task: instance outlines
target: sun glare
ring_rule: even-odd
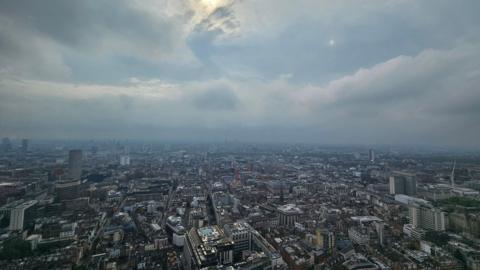
[[[216,7],[218,4],[219,0],[202,0],[202,3],[207,6],[211,8]]]

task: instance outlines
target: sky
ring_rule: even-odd
[[[148,140],[274,142],[334,144],[421,144],[480,148],[480,0],[470,0],[175,0],[0,0],[0,136],[36,139],[130,139]]]

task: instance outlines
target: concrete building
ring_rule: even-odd
[[[82,150],[70,150],[69,155],[69,177],[76,180],[77,179],[81,179],[82,171],[82,163],[83,155]]]
[[[234,242],[226,236],[221,228],[216,225],[214,226],[210,226],[199,228],[193,228],[185,235],[184,255],[185,263],[184,267],[188,270],[193,269],[200,269],[211,266],[223,265],[226,266],[233,264],[233,258]]]
[[[252,239],[251,232],[253,229],[247,223],[241,222],[237,222],[232,224],[228,224],[224,226],[224,230],[225,234],[233,240],[234,244],[234,256],[236,262],[242,259],[242,254],[244,251],[248,251],[252,249]]]
[[[13,231],[21,231],[29,227],[34,225],[34,219],[36,216],[36,211],[35,206],[38,202],[35,200],[26,201],[20,200],[21,201],[16,201],[6,205],[0,208],[0,212],[9,219],[9,225],[8,230]]]
[[[428,230],[440,231],[444,231],[446,227],[446,216],[444,212],[427,204],[413,203],[409,205],[409,211],[410,223],[413,228],[420,228]]]
[[[130,165],[130,156],[126,155],[122,155],[121,157],[120,155],[120,165],[122,166],[126,166]]]
[[[27,152],[28,150],[28,146],[29,142],[28,139],[22,139],[21,149],[23,152]]]
[[[184,246],[185,236],[185,229],[182,225],[182,222],[181,217],[175,216],[170,216],[167,218],[166,225],[166,229],[168,237],[168,238],[174,246],[178,247],[182,247]]]
[[[296,222],[297,222],[300,215],[304,212],[294,204],[287,204],[285,205],[279,206],[277,209],[279,216],[279,224],[280,226],[293,227],[295,223]]]
[[[60,201],[76,199],[80,196],[80,187],[81,183],[79,179],[73,179],[75,180],[71,180],[61,181],[57,182],[55,188],[58,198]]]
[[[284,266],[284,262],[281,256],[277,251],[259,232],[254,229],[247,222],[237,222],[225,225],[224,228],[225,235],[234,241],[234,267],[237,269],[280,269]],[[250,261],[252,256],[257,257],[255,265],[262,265],[262,268],[251,268],[250,266],[244,265],[246,261]]]
[[[369,149],[369,161],[373,163],[374,161],[375,163],[375,151],[373,149]]]
[[[394,175],[390,176],[389,181],[389,186],[390,194],[403,194],[412,196],[417,194],[417,183],[415,175],[413,174],[402,172],[394,172]]]

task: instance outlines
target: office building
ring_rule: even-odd
[[[440,231],[444,231],[446,226],[446,216],[444,212],[430,205],[421,203],[413,203],[409,205],[409,211],[410,223],[413,228],[419,228],[427,230]]]
[[[288,204],[280,206],[277,209],[279,216],[279,225],[282,226],[289,227],[293,227],[295,223],[296,222],[297,222],[300,215],[303,214],[303,211],[295,205],[293,204]]]
[[[29,142],[28,139],[22,139],[21,149],[23,152],[27,152],[28,150],[28,146]]]
[[[81,179],[82,171],[82,163],[83,155],[82,150],[71,150],[69,153],[69,177],[73,179]]]
[[[375,163],[375,151],[373,149],[369,149],[369,161],[373,163],[374,161]]]
[[[224,225],[224,232],[226,236],[233,240],[234,245],[233,249],[234,267],[238,267],[237,269],[274,269],[285,264],[282,258],[275,248],[269,244],[267,240],[257,231],[251,227],[247,222],[235,222],[235,223]],[[259,267],[259,265],[263,266],[259,268],[251,268],[249,266],[239,267],[241,265],[244,265],[245,261],[249,261],[252,256],[257,258],[257,262],[255,264]]]
[[[57,182],[55,188],[58,198],[60,201],[76,199],[80,196],[80,189],[81,183],[79,179],[67,179],[69,180],[61,181]]]
[[[317,228],[315,232],[315,245],[319,248],[325,251],[329,254],[333,252],[335,245],[335,238],[334,233],[325,229]]]
[[[5,152],[10,151],[12,148],[10,139],[8,137],[4,137],[2,140],[2,150]]]
[[[389,179],[389,186],[390,194],[394,195],[395,194],[403,194],[411,196],[416,195],[417,191],[417,185],[416,176],[413,174],[402,172],[394,172],[394,173]]]
[[[168,239],[174,246],[179,247],[183,247],[184,243],[185,235],[185,229],[182,225],[182,222],[181,217],[175,216],[170,216],[167,218],[166,225],[166,230],[168,238]]]
[[[130,157],[127,155],[124,155],[120,156],[120,165],[122,166],[126,166],[130,165]]]
[[[185,263],[184,267],[188,270],[193,269],[201,269],[207,267],[221,265],[227,266],[233,264],[233,256],[234,242],[226,236],[221,228],[216,225],[214,226],[210,226],[199,228],[193,228],[185,235],[184,255]]]
[[[9,219],[9,223],[8,230],[13,231],[21,231],[25,229],[33,227],[34,220],[36,212],[35,206],[37,205],[37,201],[33,200],[27,201],[19,200],[6,205],[0,208],[0,213]]]

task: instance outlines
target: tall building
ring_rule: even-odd
[[[417,191],[417,185],[416,176],[413,174],[402,172],[394,172],[394,175],[390,176],[389,181],[389,186],[390,194],[401,194],[410,195],[408,196],[416,195]]]
[[[22,139],[22,142],[21,149],[23,152],[27,152],[28,150],[28,143],[29,143],[28,139]]]
[[[373,163],[374,161],[375,163],[375,153],[373,149],[369,149],[369,161]]]
[[[19,201],[15,201],[0,208],[0,213],[9,218],[9,225],[8,229],[11,231],[21,231],[25,229],[33,226],[33,224],[36,212],[35,205],[37,204],[37,200],[25,201],[21,200]]]
[[[409,205],[409,211],[410,223],[413,228],[419,228],[429,230],[440,231],[444,231],[446,226],[446,221],[445,212],[442,211],[430,205],[421,203],[413,203]]]
[[[6,152],[11,150],[12,148],[10,139],[8,137],[4,137],[2,140],[2,150]]]
[[[124,155],[120,156],[120,165],[122,166],[126,166],[130,165],[130,157],[127,155]]]
[[[69,177],[73,179],[81,179],[82,171],[82,161],[83,155],[82,150],[70,150],[69,155]]]

